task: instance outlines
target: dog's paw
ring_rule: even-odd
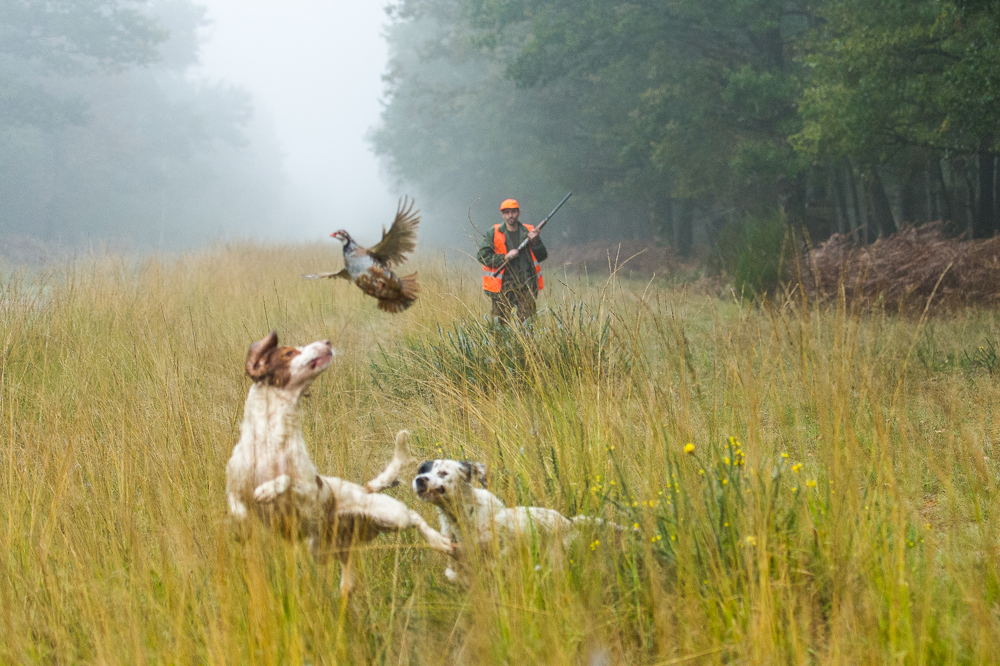
[[[469,587],[469,582],[465,576],[454,570],[450,567],[447,567],[445,571],[445,576],[448,581],[454,584]]]
[[[439,533],[436,533],[427,535],[429,545],[435,550],[451,555],[456,555],[458,549],[458,545]]]
[[[377,478],[367,482],[364,486],[369,493],[378,493],[390,488],[394,488],[399,486],[400,482],[398,479],[394,479],[390,484],[382,484]]]
[[[287,475],[280,475],[273,480],[263,483],[256,488],[254,492],[254,499],[260,503],[268,503],[273,501],[280,495],[287,491],[291,484],[291,478]]]

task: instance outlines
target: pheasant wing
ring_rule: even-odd
[[[379,243],[368,250],[368,254],[378,262],[389,266],[402,263],[406,254],[412,252],[416,247],[416,233],[420,220],[419,211],[413,211],[415,202],[404,197],[400,201],[394,221],[388,231],[383,230],[383,236]]]

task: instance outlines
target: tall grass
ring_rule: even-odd
[[[193,254],[132,263],[112,257],[81,260],[36,278],[7,277],[0,293],[0,663],[424,664],[537,663],[994,663],[1000,659],[1000,544],[998,538],[997,387],[989,351],[1000,341],[1000,318],[990,310],[921,321],[790,300],[760,309],[658,286],[614,280],[600,284],[553,274],[532,329],[501,330],[487,322],[474,272],[426,258],[419,267],[424,290],[414,309],[389,318],[347,284],[301,282],[298,275],[329,263],[329,248],[229,245]],[[273,327],[289,344],[329,337],[342,353],[303,403],[303,427],[319,470],[357,481],[369,480],[390,457],[394,430],[409,427],[422,456],[468,458],[489,464],[491,489],[503,500],[610,518],[629,528],[623,536],[590,529],[564,554],[527,539],[497,560],[471,561],[471,586],[458,589],[443,579],[444,560],[411,534],[382,536],[358,555],[362,583],[349,601],[339,598],[337,565],[317,566],[303,547],[258,530],[237,542],[226,516],[223,469],[235,439],[248,382],[241,369],[248,344]],[[404,484],[390,492],[432,519]]]

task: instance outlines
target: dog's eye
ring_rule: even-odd
[[[439,471],[438,476],[442,478],[449,476],[447,472],[442,470],[443,471]]]

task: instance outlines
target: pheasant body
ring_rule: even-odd
[[[400,202],[394,222],[388,231],[383,230],[383,239],[369,250],[361,246],[343,229],[330,235],[343,242],[344,269],[335,273],[304,275],[306,279],[329,278],[337,277],[350,280],[366,294],[377,299],[379,309],[393,314],[409,308],[416,300],[419,289],[415,273],[405,276],[398,276],[391,270],[391,266],[402,262],[406,254],[415,248],[415,235],[419,220],[419,212],[412,212],[413,205],[404,199]]]

